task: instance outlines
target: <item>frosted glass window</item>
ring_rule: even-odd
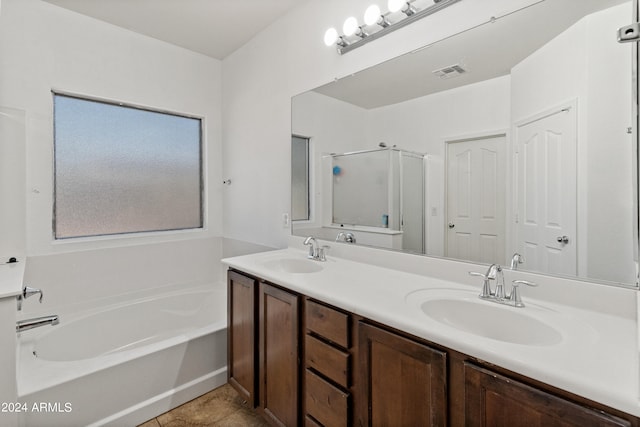
[[[292,220],[297,221],[310,219],[309,174],[309,138],[294,136],[292,138],[291,158],[292,182]]]
[[[142,232],[203,228],[202,204],[202,136],[200,119],[78,98],[54,93],[54,155],[55,167],[54,232],[55,239]]]

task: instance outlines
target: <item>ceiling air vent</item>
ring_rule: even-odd
[[[449,66],[431,72],[442,79],[448,79],[456,77],[467,72],[461,65],[457,64]]]

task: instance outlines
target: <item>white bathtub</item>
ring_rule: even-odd
[[[166,290],[161,296],[141,297],[131,301],[95,308],[83,313],[49,313],[60,315],[60,325],[22,332],[19,337],[18,354],[18,402],[24,410],[19,416],[20,426],[126,426],[135,425],[173,408],[226,382],[226,285],[219,284],[194,287],[187,290]]]

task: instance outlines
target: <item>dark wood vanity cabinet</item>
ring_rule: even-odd
[[[259,288],[259,368],[259,400],[262,413],[273,425],[291,426],[298,425],[299,415],[298,405],[299,397],[299,331],[298,296],[261,281]]]
[[[357,426],[447,426],[447,354],[429,346],[366,323],[360,323],[358,330],[359,340],[358,350],[359,356],[359,382],[358,407],[360,408]]]
[[[603,411],[580,405],[542,390],[476,365],[472,363],[464,363],[465,379],[465,426],[470,427],[585,427],[589,426],[608,427],[616,427],[636,425],[632,420],[622,419]]]
[[[246,275],[233,271],[228,272],[228,381],[252,407],[257,407],[261,414],[272,424],[278,426],[295,426],[299,424],[299,403],[300,380],[299,376],[300,334],[300,323],[298,295]]]
[[[231,270],[228,276],[229,329],[228,334],[228,376],[230,384],[274,426],[359,426],[543,427],[611,427],[625,426],[640,427],[640,420],[632,416],[411,335],[247,275]]]
[[[257,293],[258,287],[257,280],[230,270],[227,278],[228,326],[228,382],[251,407],[257,406],[257,337],[256,333],[257,311]]]

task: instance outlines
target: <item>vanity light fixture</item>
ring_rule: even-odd
[[[390,25],[389,21],[387,20],[385,16],[381,14],[381,9],[375,4],[373,4],[367,8],[364,15],[364,21],[365,25],[370,26],[378,25],[384,28]]]
[[[364,15],[364,19],[365,25],[370,26],[374,26],[376,25],[385,28],[392,24],[387,20],[386,15],[382,14],[380,9],[375,3],[367,8]]]
[[[379,6],[374,4],[368,7],[364,13],[364,25],[359,25],[356,18],[350,17],[345,20],[343,27],[343,35],[340,36],[335,28],[330,28],[325,32],[324,41],[327,46],[336,45],[339,54],[343,54],[380,37],[445,8],[462,0],[433,0],[429,6],[419,9],[413,4],[418,0],[388,0],[388,12],[382,14]],[[388,16],[401,11],[404,17],[392,23],[388,18]]]
[[[324,41],[325,45],[330,46],[337,42],[339,36],[337,30],[334,28],[329,28],[325,33],[324,37]]]
[[[343,25],[343,31],[344,35],[348,37],[353,35],[357,33],[356,32],[359,26],[358,25],[357,19],[354,17],[350,17],[345,20],[345,21]]]
[[[396,13],[394,12],[400,11],[408,16],[415,14],[417,10],[409,1],[405,0],[388,0],[388,8],[391,13]]]
[[[340,48],[346,47],[349,43],[345,40],[344,36],[340,36],[335,28],[329,28],[325,33],[324,40],[325,46],[330,46],[334,44]]]

